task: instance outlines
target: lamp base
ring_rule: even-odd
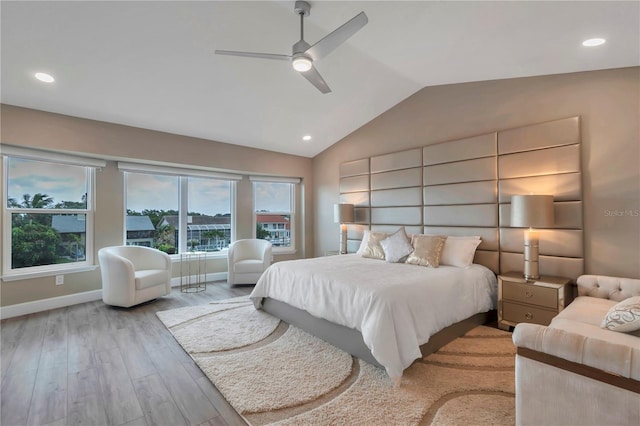
[[[341,225],[340,244],[340,254],[347,254],[347,228],[345,224]]]
[[[530,229],[531,230],[525,231],[524,254],[524,278],[528,280],[536,280],[540,278],[539,269],[539,239],[538,232]]]

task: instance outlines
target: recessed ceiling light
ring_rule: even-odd
[[[313,138],[309,135],[306,135],[302,137],[303,141],[309,141]]]
[[[589,47],[598,46],[603,44],[607,41],[605,39],[601,38],[593,38],[591,39],[590,39],[583,41],[582,45],[585,46]]]
[[[55,81],[54,77],[49,74],[41,72],[37,72],[39,73],[35,73],[35,77],[42,82],[51,83]]]

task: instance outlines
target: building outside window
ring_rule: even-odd
[[[51,273],[92,265],[93,241],[93,220],[94,214],[93,191],[94,168],[105,164],[100,160],[83,159],[54,153],[39,153],[19,148],[2,148],[10,154],[3,156],[4,170],[3,183],[5,187],[3,205],[4,211],[3,236],[3,275]]]
[[[274,181],[263,181],[258,177],[252,177],[254,198],[255,238],[266,239],[272,243],[275,252],[295,249],[295,191],[297,179],[278,179]]]
[[[236,178],[231,179],[182,175],[174,176],[158,173],[138,171],[129,171],[133,167],[128,164],[120,168],[126,171],[127,216],[126,245],[148,245],[171,254],[190,251],[220,252],[227,249],[232,239],[232,228]],[[169,172],[176,173],[174,169],[169,168]],[[179,170],[186,175],[189,171]],[[143,164],[139,168],[146,168]]]

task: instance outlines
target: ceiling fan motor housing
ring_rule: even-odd
[[[292,55],[296,56],[295,55],[304,53],[305,51],[311,47],[311,45],[305,41],[304,40],[300,40],[294,44],[292,48]]]
[[[299,15],[308,16],[310,15],[310,8],[311,8],[309,3],[305,1],[296,1],[294,7],[294,12]]]

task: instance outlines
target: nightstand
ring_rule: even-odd
[[[548,326],[552,319],[570,303],[573,297],[573,290],[570,278],[547,276],[542,276],[537,280],[526,280],[520,272],[509,272],[498,276],[498,327],[504,330],[509,330],[509,327],[514,326],[521,322],[533,323]]]

